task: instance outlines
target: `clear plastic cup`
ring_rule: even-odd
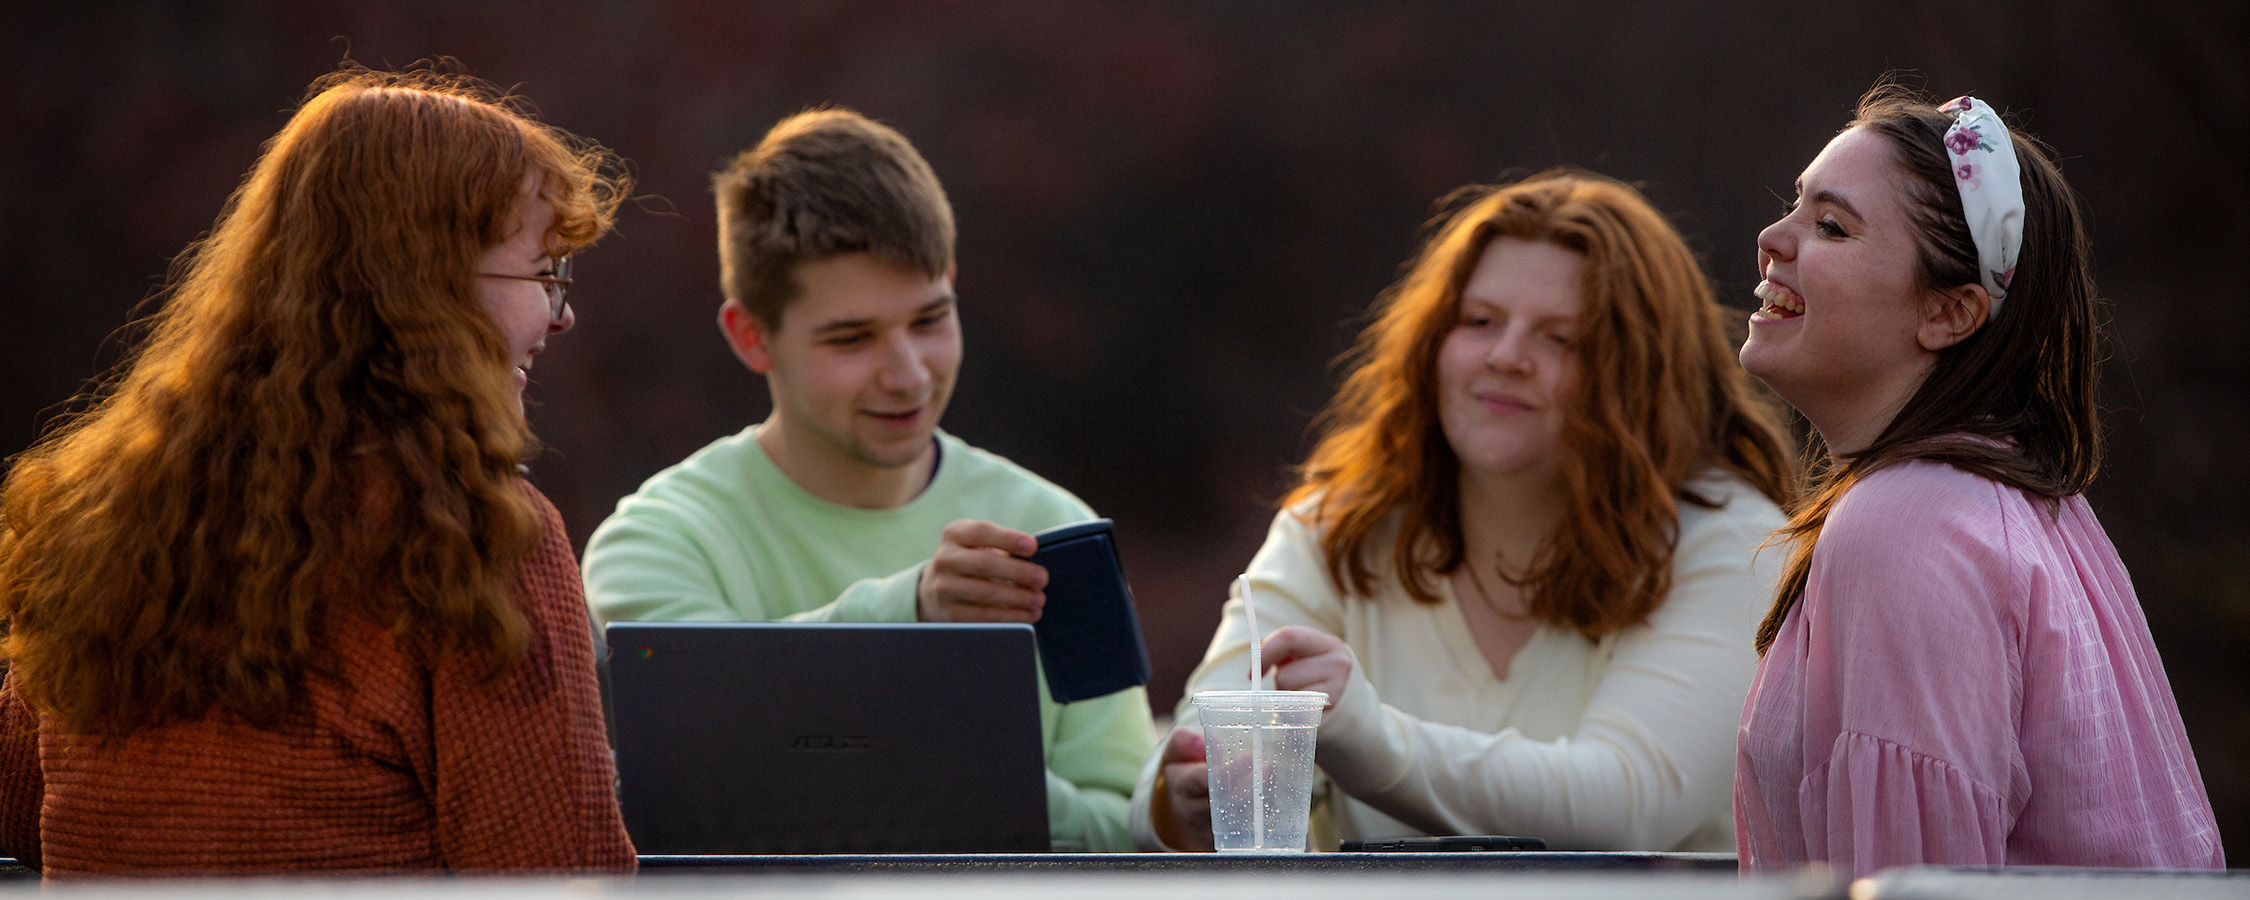
[[[1201,691],[1191,698],[1198,708],[1205,740],[1214,843],[1219,852],[1282,853],[1305,852],[1317,730],[1328,695],[1315,691],[1259,691]]]

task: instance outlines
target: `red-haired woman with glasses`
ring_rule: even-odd
[[[1508,186],[1467,191],[1360,337],[1346,381],[1321,418],[1325,432],[1246,575],[1264,635],[1249,635],[1241,595],[1234,596],[1189,690],[1243,688],[1249,640],[1260,639],[1274,686],[1329,694],[1315,754],[1329,790],[1314,842],[1419,834],[1512,834],[1539,837],[1558,849],[1726,850],[1734,845],[1728,796],[1733,720],[1755,661],[1747,645],[1777,565],[1755,552],[1781,522],[1792,465],[1778,414],[1734,364],[1718,307],[1698,265],[1673,229],[1631,187],[1585,172],[1554,172]],[[1204,758],[1192,706],[1182,705],[1174,734],[1150,760],[1133,804],[1135,835],[1148,848],[1211,848]]]
[[[578,571],[556,510],[522,478],[522,464],[536,446],[520,407],[529,368],[549,336],[571,327],[563,259],[608,229],[621,188],[611,156],[522,114],[464,78],[349,70],[321,79],[253,168],[207,237],[193,246],[145,340],[90,405],[20,457],[0,490],[0,608],[8,673],[0,704],[0,849],[50,873],[452,869],[628,870],[635,862],[615,801]]]

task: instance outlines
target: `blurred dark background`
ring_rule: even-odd
[[[609,145],[632,162],[644,196],[607,241],[578,259],[577,328],[542,355],[531,397],[548,452],[533,469],[580,541],[645,476],[766,414],[765,387],[730,356],[712,326],[718,294],[707,174],[782,116],[814,104],[846,104],[898,127],[928,156],[956,203],[967,361],[946,428],[1056,480],[1117,521],[1157,671],[1151,698],[1166,714],[1209,637],[1227,582],[1256,548],[1366,303],[1396,274],[1435,198],[1458,185],[1576,163],[1640,184],[1700,251],[1726,303],[1748,310],[1756,231],[1776,216],[1794,178],[1880,74],[1902,69],[1940,98],[1973,91],[2054,146],[2087,206],[2112,326],[2104,389],[2111,461],[2090,496],[2133,574],[2237,865],[2250,848],[2250,447],[2245,260],[2250,260],[2250,11],[2234,2],[1578,3],[1020,2],[836,3],[221,0],[164,5],[93,1],[10,6],[0,56],[0,454],[12,454],[122,349],[111,336],[161,281],[169,259],[202,232],[311,80],[349,57],[380,68],[440,55],[531,98],[545,119]]]

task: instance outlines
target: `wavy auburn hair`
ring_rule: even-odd
[[[223,710],[265,727],[286,718],[306,670],[320,668],[330,617],[359,611],[438,651],[483,653],[496,677],[522,655],[529,627],[511,594],[513,566],[538,540],[541,516],[520,483],[519,463],[534,449],[499,331],[479,305],[476,268],[484,251],[510,237],[533,195],[556,212],[546,243],[557,255],[591,242],[608,229],[624,186],[610,154],[532,119],[477,81],[432,71],[375,72],[354,66],[320,79],[226,204],[211,232],[185,251],[144,337],[79,414],[66,418],[16,461],[0,490],[0,611],[10,678],[26,700],[77,733],[114,734]]]
[[[1757,634],[1754,647],[1763,654],[1809,583],[1813,551],[1830,511],[1854,483],[1890,465],[1917,459],[1940,462],[2053,501],[2082,492],[2098,472],[2101,454],[2096,398],[2100,303],[2090,267],[2090,250],[2077,201],[2043,143],[2011,127],[2011,141],[2020,164],[2025,211],[2019,259],[2003,305],[1972,335],[1938,352],[1935,365],[1895,418],[1863,450],[1819,465],[1807,498],[1778,536],[1792,545],[1775,601]],[[1978,256],[1942,138],[1954,119],[1912,89],[1883,82],[1863,97],[1847,130],[1864,129],[1883,137],[1892,150],[1906,216],[1918,234],[1917,283],[1931,293],[1980,282]],[[1829,457],[1816,433],[1810,459]]]
[[[1344,359],[1349,374],[1316,423],[1322,434],[1285,506],[1311,502],[1310,520],[1322,529],[1330,577],[1340,590],[1371,594],[1378,575],[1376,554],[1387,522],[1397,522],[1386,562],[1416,601],[1437,602],[1429,575],[1453,572],[1466,561],[1460,506],[1459,462],[1439,424],[1436,356],[1457,321],[1462,290],[1488,244],[1500,237],[1549,242],[1584,255],[1583,306],[1571,352],[1582,373],[1575,396],[1566,398],[1561,464],[1569,511],[1536,554],[1524,579],[1534,618],[1596,639],[1642,621],[1662,603],[1669,590],[1679,502],[1714,505],[1686,488],[1689,478],[1714,467],[1735,473],[1779,504],[1792,497],[1790,443],[1776,407],[1740,370],[1704,273],[1678,235],[1635,189],[1614,180],[1581,170],[1555,170],[1506,186],[1465,188],[1448,199],[1458,211],[1431,221],[1432,233],[1402,279],[1376,301],[1373,320]]]

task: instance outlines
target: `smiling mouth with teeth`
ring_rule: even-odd
[[[1773,319],[1793,318],[1804,314],[1803,300],[1795,291],[1781,284],[1766,280],[1759,283],[1752,293],[1764,303],[1755,315]]]

